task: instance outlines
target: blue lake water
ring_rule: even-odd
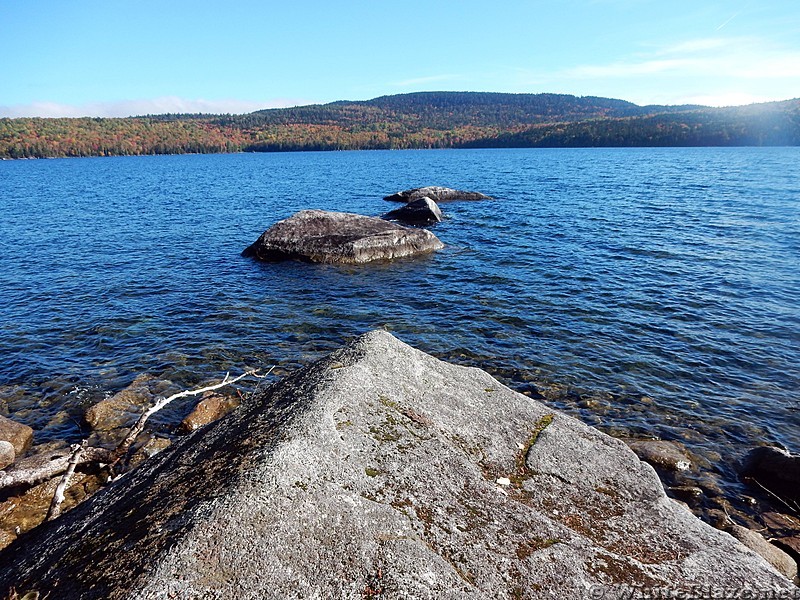
[[[87,406],[146,372],[188,386],[249,367],[276,364],[278,374],[306,363],[370,328],[386,328],[406,342],[443,358],[488,369],[503,381],[617,435],[646,435],[683,441],[731,497],[743,493],[733,468],[747,448],[772,442],[800,452],[800,148],[702,148],[698,149],[554,149],[390,151],[129,157],[0,162],[0,411],[36,428],[38,441],[81,438],[81,415]],[[378,215],[396,207],[381,197],[405,188],[434,184],[486,192],[497,200],[442,204],[448,220],[432,228],[447,248],[429,257],[356,267],[258,263],[239,255],[266,227],[302,208],[319,208]],[[177,407],[164,419],[179,419],[187,407]]]

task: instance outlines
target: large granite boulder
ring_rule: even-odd
[[[406,228],[379,218],[347,213],[331,212],[319,210],[305,210],[275,224],[261,235],[257,241],[243,251],[242,255],[268,261],[295,259],[319,263],[341,263],[345,264],[362,263],[377,260],[386,260],[426,253],[443,248],[441,241],[433,234],[426,230]]]
[[[428,186],[426,187],[416,188],[403,191],[384,197],[384,200],[402,202],[410,202],[421,198],[428,197],[438,203],[443,202],[462,200],[478,200],[491,199],[491,197],[478,192],[457,190],[445,187],[437,186]]]
[[[621,442],[507,388],[481,370],[450,365],[406,345],[385,332],[374,331],[272,386],[226,417],[177,442],[67,514],[36,529],[0,554],[0,581],[21,594],[33,590],[52,598],[498,598],[614,598],[643,590],[650,594],[669,589],[687,596],[703,585],[719,594],[750,589],[789,593],[794,586],[761,558],[726,533],[711,528],[666,495],[654,471]]]
[[[411,225],[428,225],[443,221],[443,215],[437,204],[431,198],[424,197],[419,199],[412,201],[405,205],[384,215],[383,219],[394,220]]]

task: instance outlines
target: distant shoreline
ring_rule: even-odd
[[[0,158],[50,158],[96,156],[395,149],[654,147],[723,147],[800,146],[800,99],[736,107],[714,108],[698,106],[639,106],[622,100],[554,94],[514,94],[433,92],[388,96],[360,102],[344,102],[261,111],[242,115],[159,115],[119,118],[0,118]]]

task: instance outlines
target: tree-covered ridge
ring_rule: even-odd
[[[0,119],[0,158],[88,156],[256,151],[492,147],[800,145],[800,100],[727,108],[687,106],[640,106],[621,100],[553,94],[511,94],[462,92],[426,92],[382,97],[360,102],[341,101],[329,104],[265,110],[243,115],[154,115],[126,118]]]

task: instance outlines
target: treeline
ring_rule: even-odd
[[[380,97],[365,102],[345,102],[260,111],[244,115],[154,115],[126,118],[0,119],[0,158],[21,158],[269,151],[497,147],[678,146],[800,145],[800,100],[719,109],[691,106],[640,106],[620,100],[552,94],[514,94],[433,92]]]
[[[164,120],[149,118],[104,119],[100,118],[26,119],[0,119],[0,158],[35,158],[189,153],[215,153],[240,151],[247,141],[240,131],[211,124],[207,116],[202,119],[192,119]]]

